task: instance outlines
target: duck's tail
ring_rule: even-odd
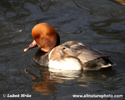
[[[98,70],[102,68],[107,68],[113,66],[113,64],[109,59],[107,56],[103,56],[98,58],[97,58],[93,60],[87,61],[89,62],[84,63],[83,68],[83,70]]]

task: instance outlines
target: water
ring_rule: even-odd
[[[10,97],[3,97],[3,95],[14,94],[28,94],[33,97],[28,97],[32,100],[68,100],[74,100],[79,98],[73,98],[72,95],[75,94],[81,95],[88,94],[125,94],[125,73],[124,75],[125,69],[125,7],[123,3],[121,4],[115,0],[1,0],[0,3],[0,99],[7,99]],[[61,43],[70,40],[79,41],[91,46],[95,48],[100,50],[110,57],[110,59],[117,65],[112,68],[99,71],[90,72],[86,72],[76,71],[66,72],[55,70],[51,70],[42,67],[36,64],[32,59],[34,54],[37,50],[37,48],[28,51],[24,54],[23,49],[29,45],[32,41],[31,31],[34,25],[43,22],[48,23],[55,27],[59,34],[61,38]],[[24,99],[19,97],[14,99]],[[103,100],[111,100],[106,98]],[[112,100],[115,98],[110,98]],[[119,98],[121,100],[124,98]]]

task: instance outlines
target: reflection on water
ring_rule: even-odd
[[[125,69],[125,33],[125,11],[124,0],[0,0],[0,100],[5,99],[1,96],[4,94],[31,94],[33,100],[37,98],[39,100],[42,98],[42,100],[69,100],[76,99],[71,96],[74,94],[119,94],[123,94],[125,89],[125,73],[124,75]],[[112,62],[116,64],[112,69],[107,69],[98,71],[90,72],[83,72],[79,71],[73,72],[62,71],[50,69],[46,69],[34,63],[33,58],[34,53],[38,50],[35,48],[23,54],[23,50],[32,40],[31,31],[35,24],[41,23],[43,22],[48,23],[55,27],[59,34],[61,38],[61,43],[66,41],[71,40],[82,42],[91,46],[92,47],[102,51],[105,54],[109,56]],[[24,66],[26,66],[25,73],[24,70]]]
[[[26,67],[25,69],[25,73],[31,76],[32,82],[34,83],[32,87],[36,91],[40,94],[43,95],[50,95],[55,92],[57,88],[56,89],[56,84],[64,84],[66,83],[71,84],[70,81],[72,82],[75,81],[77,82],[79,87],[90,87],[92,83],[95,84],[96,84],[98,80],[103,80],[103,81],[110,77],[113,77],[117,75],[116,71],[113,71],[113,70],[109,68],[110,69],[105,69],[105,70],[103,69],[99,71],[89,71],[85,72],[81,71],[68,71],[52,69],[43,68],[40,72],[40,77],[38,77],[34,74],[33,73],[28,71]]]
[[[114,1],[122,5],[125,5],[125,0],[111,0]]]
[[[78,78],[79,78],[79,76],[81,72],[82,71],[64,71],[52,69],[49,69],[49,70],[45,68],[46,69],[41,70],[40,73],[40,75],[42,76],[38,77],[32,73],[27,71],[26,67],[25,69],[25,73],[29,74],[31,76],[32,80],[33,81],[35,82],[32,87],[36,91],[40,92],[40,94],[45,95],[49,95],[56,90],[56,89],[55,85],[59,83],[64,83],[65,81],[72,80]]]

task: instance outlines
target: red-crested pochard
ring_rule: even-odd
[[[33,41],[29,46],[29,47],[24,49],[24,53],[25,52],[30,49],[37,46],[40,48],[36,53],[34,57],[34,61],[43,66],[47,66],[50,68],[58,69],[63,70],[98,70],[102,68],[112,67],[112,63],[109,59],[108,56],[107,56],[103,54],[99,51],[95,49],[93,49],[79,42],[71,41],[66,42],[62,44],[60,44],[60,38],[56,30],[50,25],[46,23],[41,23],[36,25],[35,26],[32,30],[32,33]]]

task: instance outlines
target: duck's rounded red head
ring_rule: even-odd
[[[46,23],[41,23],[36,25],[35,25],[33,29],[32,30],[32,36],[34,41],[32,42],[28,48],[27,48],[23,50],[26,51],[31,48],[35,47],[36,45],[41,48],[42,51],[47,52],[48,52],[54,48],[58,43],[56,42],[59,42],[59,38],[58,34],[54,28],[50,25]]]

